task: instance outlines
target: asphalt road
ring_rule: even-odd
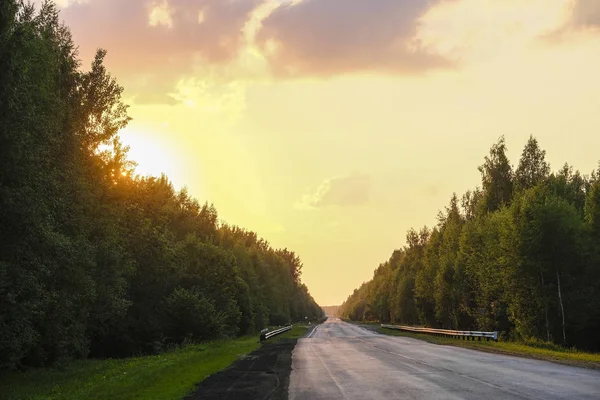
[[[435,345],[413,339],[378,334],[331,317],[311,333],[310,337],[299,340],[293,352],[289,394],[291,400],[345,399],[349,400],[392,399],[537,399],[541,400],[560,399],[600,399],[600,372],[530,359],[485,353],[456,347]]]

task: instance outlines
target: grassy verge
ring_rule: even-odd
[[[306,336],[310,330],[315,325],[293,325],[291,330],[266,340],[264,343],[272,343],[282,339],[298,339]]]
[[[169,400],[180,399],[190,393],[200,381],[230,365],[241,356],[251,352],[260,346],[257,334],[249,337],[190,346],[160,355],[114,360],[84,360],[74,362],[64,369],[37,369],[22,373],[12,373],[2,376],[0,380],[0,399],[14,400],[107,399],[144,399]]]
[[[265,343],[272,342],[276,341],[283,338],[292,339],[298,339],[307,336],[310,331],[316,326],[324,322],[327,319],[325,318],[315,321],[310,325],[303,321],[291,324],[293,325],[292,330],[291,330],[279,335],[265,341]],[[269,330],[273,330],[281,328],[281,326],[274,326],[269,328]]]
[[[370,323],[365,325],[381,333],[389,335],[408,337],[421,340],[438,345],[448,345],[472,349],[482,351],[549,361],[569,365],[596,369],[600,369],[600,354],[596,353],[587,353],[571,349],[566,349],[555,345],[544,343],[528,343],[481,341],[465,341],[451,338],[431,336],[427,335],[381,328],[380,326],[374,327],[375,324]]]

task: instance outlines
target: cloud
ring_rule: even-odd
[[[182,79],[197,78],[204,79],[203,73],[218,71],[217,83],[243,79],[263,79],[274,73],[279,76],[314,75],[326,76],[358,71],[374,70],[394,73],[407,72],[412,73],[450,65],[446,59],[422,49],[414,38],[418,19],[431,5],[455,0],[308,0],[301,1],[259,0],[60,0],[61,16],[73,33],[75,42],[80,46],[80,56],[87,65],[99,46],[108,50],[106,65],[125,88],[127,96],[133,96],[136,104],[176,104],[181,101],[173,94]]]
[[[573,6],[572,15],[572,26],[584,28],[600,28],[600,1],[596,0],[576,0]]]
[[[177,82],[175,92],[171,94],[172,98],[181,103],[204,114],[218,115],[222,121],[226,119],[235,122],[242,114],[245,109],[246,101],[246,88],[244,82],[232,81],[225,83],[216,83],[211,79],[184,78]]]
[[[257,45],[261,48],[276,74],[288,76],[307,75],[325,76],[358,71],[381,71],[397,73],[417,73],[431,68],[448,67],[451,63],[442,57],[425,51],[413,40],[417,28],[418,18],[432,6],[444,0],[305,0],[283,4],[272,12],[262,23],[262,27],[257,36]]]
[[[560,42],[565,39],[570,38],[572,34],[576,34],[582,31],[598,31],[600,28],[600,1],[596,0],[562,0],[566,3],[564,5],[566,17],[561,25],[546,35],[542,35],[542,39],[552,42]]]
[[[172,28],[173,24],[172,15],[172,10],[167,2],[163,1],[163,3],[155,4],[151,7],[149,15],[149,25],[153,27],[160,26],[160,25]]]
[[[313,193],[303,195],[301,199],[295,204],[295,208],[303,210],[321,208],[335,206],[354,206],[366,204],[370,200],[371,178],[367,175],[354,174],[346,177],[338,177],[325,180]]]
[[[431,8],[420,18],[416,36],[422,46],[437,54],[453,59],[459,59],[462,65],[471,65],[475,62],[487,63],[496,58],[514,58],[517,52],[531,51],[531,45],[535,43],[542,37],[562,26],[568,17],[569,10],[564,0],[456,0],[443,2]]]
[[[254,11],[264,0],[199,0],[195,1],[179,0],[90,0],[86,2],[68,2],[60,14],[72,31],[75,41],[80,47],[82,57],[86,62],[91,59],[96,48],[100,47],[108,49],[107,65],[119,77],[119,81],[131,92],[137,95],[136,103],[154,102],[172,103],[173,99],[167,95],[180,78],[194,73],[194,66],[199,64],[226,64],[237,57],[240,51],[246,44],[243,29]]]

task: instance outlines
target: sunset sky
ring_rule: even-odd
[[[354,289],[371,277],[374,269],[405,243],[406,230],[435,224],[437,211],[445,207],[454,191],[459,195],[481,183],[477,169],[492,144],[504,134],[513,166],[517,164],[522,148],[531,133],[538,139],[554,170],[568,162],[587,175],[600,161],[600,0],[581,0],[107,0],[59,1],[61,16],[70,27],[86,69],[98,46],[108,50],[106,65],[123,87],[133,122],[120,134],[141,174],[167,174],[178,189],[186,185],[193,197],[214,203],[224,221],[256,231],[275,246],[295,250],[304,262],[303,279],[320,305],[340,304]]]

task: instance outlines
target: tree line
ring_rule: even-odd
[[[166,177],[139,177],[134,174],[134,164],[127,159],[127,149],[119,142],[118,131],[128,124],[127,107],[120,99],[123,89],[104,67],[105,50],[99,50],[89,71],[83,71],[69,29],[60,23],[58,11],[53,2],[45,2],[39,10],[19,0],[5,0],[0,3],[0,369],[47,365],[66,359],[88,357],[116,357],[158,352],[180,343],[249,334],[268,326],[308,318],[319,318],[323,313],[301,281],[302,262],[292,250],[275,249],[253,232],[218,221],[217,209],[192,199],[185,189],[177,192]]]
[[[460,197],[454,194],[446,208],[438,213],[436,227],[408,231],[405,246],[393,252],[390,258],[374,271],[373,279],[363,284],[351,294],[342,306],[342,316],[354,320],[370,320],[450,329],[500,331],[504,339],[525,341],[548,342],[595,351],[600,350],[600,221],[600,168],[586,177],[566,163],[560,170],[552,172],[536,139],[530,136],[515,171],[507,158],[504,137],[494,144],[480,167],[481,186],[469,191]]]

